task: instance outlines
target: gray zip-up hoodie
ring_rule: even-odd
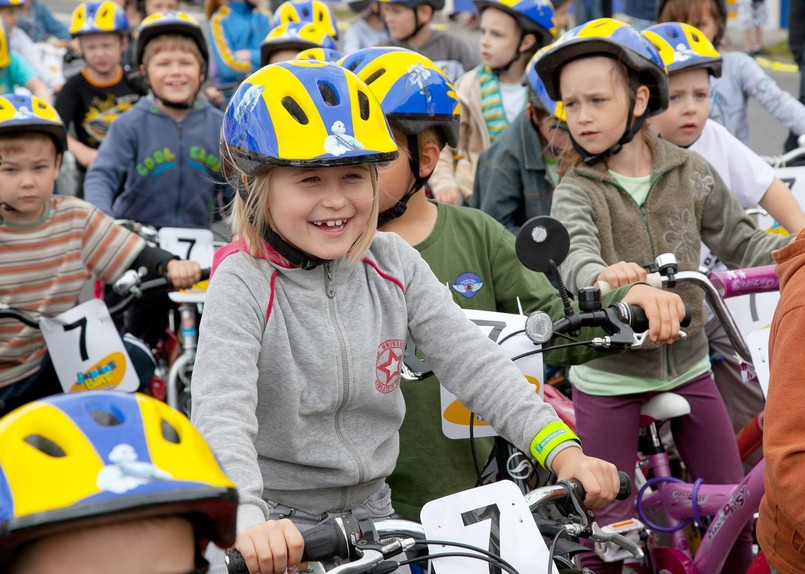
[[[394,233],[378,233],[364,260],[351,265],[343,258],[311,270],[284,267],[280,261],[255,260],[231,245],[216,269],[208,291],[193,378],[192,420],[211,445],[240,492],[239,530],[266,521],[268,510],[264,498],[315,514],[355,508],[377,490],[392,471],[398,455],[398,432],[406,409],[399,386],[400,365],[408,333],[425,354],[439,379],[466,404],[526,453],[535,435],[547,424],[558,420],[552,408],[538,398],[517,367],[468,319],[417,252]],[[552,450],[548,465],[559,451],[576,443],[567,440]]]

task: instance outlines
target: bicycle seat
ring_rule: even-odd
[[[665,392],[657,395],[642,405],[640,413],[640,427],[647,426],[653,423],[661,420],[665,420],[689,414],[691,411],[688,401],[683,397],[677,394],[670,392]]]

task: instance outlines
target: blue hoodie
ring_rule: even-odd
[[[225,188],[220,170],[218,139],[223,117],[222,113],[205,101],[196,101],[189,113],[181,122],[177,122],[159,110],[152,97],[145,97],[112,124],[84,181],[85,199],[113,217],[129,219],[156,226],[211,228],[215,198]]]
[[[217,85],[238,83],[260,67],[260,45],[271,29],[271,17],[267,12],[246,2],[237,2],[233,1],[217,10],[211,17],[209,23],[208,43],[211,49],[211,74]],[[243,49],[250,50],[250,58],[248,62],[239,60],[234,57],[234,52]]]

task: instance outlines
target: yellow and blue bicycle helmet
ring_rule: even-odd
[[[177,34],[187,36],[193,40],[198,47],[204,61],[205,72],[209,62],[209,51],[200,23],[192,16],[183,12],[164,12],[153,14],[143,19],[138,29],[138,36],[136,50],[136,62],[138,66],[143,64],[143,57],[146,45],[156,37],[166,34]]]
[[[0,70],[9,66],[11,62],[10,55],[10,49],[8,41],[8,36],[6,32],[5,25],[0,21]]]
[[[316,60],[324,62],[337,63],[344,57],[343,53],[335,49],[317,47],[315,48],[309,48],[301,51],[297,54],[296,59],[305,60]]]
[[[541,78],[537,73],[536,68],[536,63],[549,48],[549,45],[541,49],[533,56],[528,65],[526,71],[526,77],[524,83],[532,89],[538,98],[541,108],[561,122],[565,124],[567,120],[563,102],[554,100],[550,97]]]
[[[256,175],[271,165],[306,167],[338,166],[389,161],[397,157],[397,149],[379,103],[368,87],[353,73],[335,64],[309,60],[293,60],[264,67],[247,78],[237,89],[225,111],[221,134],[223,156],[231,159],[240,171],[250,176]]]
[[[116,33],[122,35],[129,34],[129,23],[125,12],[121,6],[110,0],[99,2],[83,2],[74,9],[69,30],[70,34],[74,37],[79,37],[93,34],[108,33]]]
[[[276,24],[279,25],[291,23],[313,22],[323,29],[334,39],[338,39],[338,30],[336,20],[328,5],[322,0],[287,0],[278,6],[274,14]]]
[[[515,18],[524,33],[533,33],[537,39],[537,48],[552,42],[557,33],[557,29],[554,17],[554,8],[550,0],[472,0],[479,13],[488,8],[495,8]]]
[[[30,403],[13,411],[0,420],[0,521],[5,527],[0,535],[0,563],[9,557],[20,544],[80,526],[139,517],[183,515],[193,522],[200,552],[208,540],[225,549],[234,543],[236,530],[237,492],[233,483],[226,477],[206,442],[183,415],[162,402],[144,395],[105,391],[58,395]]]
[[[726,0],[717,0],[705,2],[672,2],[669,7],[668,0],[658,0],[657,5],[657,22],[683,21],[694,15],[682,12],[695,6],[703,10],[705,9],[710,10],[715,5],[715,18],[720,25],[719,30],[712,43],[717,49],[723,37],[726,29],[728,17],[728,12]]]
[[[619,152],[623,145],[632,140],[648,118],[665,110],[668,105],[668,78],[666,70],[657,50],[647,39],[629,25],[610,18],[600,18],[576,27],[565,33],[542,54],[535,64],[537,73],[544,83],[548,96],[555,101],[562,101],[559,80],[562,68],[567,64],[578,59],[599,56],[609,57],[624,65],[628,71],[631,84],[630,103],[626,129],[620,140],[608,150],[599,154],[591,155],[580,146],[571,135],[571,142],[587,164],[591,165]],[[644,85],[650,90],[646,112],[636,119],[631,115],[635,104],[635,91],[639,85]]]
[[[340,65],[353,72],[366,83],[379,102],[385,116],[407,135],[407,139],[410,170],[414,177],[413,185],[397,204],[379,215],[379,226],[403,214],[411,196],[425,185],[430,176],[420,176],[418,134],[431,127],[438,128],[443,141],[453,147],[458,145],[460,107],[454,87],[447,75],[427,57],[407,49],[391,47],[363,48],[341,59]]]
[[[700,30],[686,23],[670,22],[651,26],[641,33],[656,47],[669,75],[686,70],[701,68],[705,69],[715,77],[720,77],[722,66],[722,57],[710,41]]]
[[[333,50],[337,49],[335,41],[324,28],[315,23],[307,22],[294,22],[286,24],[282,24],[275,27],[267,34],[260,47],[261,61],[261,66],[269,65],[271,56],[277,52],[288,50],[300,51],[310,48],[323,48]]]
[[[27,132],[38,132],[50,136],[56,147],[57,154],[63,154],[67,149],[67,131],[60,117],[53,106],[36,96],[19,94],[6,94],[0,97],[0,134]]]

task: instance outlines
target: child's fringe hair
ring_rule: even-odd
[[[256,258],[264,258],[268,256],[268,249],[264,238],[271,229],[271,214],[269,209],[271,176],[273,169],[270,165],[266,165],[266,169],[253,177],[247,176],[238,169],[230,150],[226,144],[222,143],[221,148],[224,173],[236,192],[229,221],[232,232],[240,236],[241,240],[245,241],[249,254]],[[379,188],[376,166],[372,165],[370,169],[370,177],[373,194],[373,204],[366,227],[353,245],[349,253],[348,262],[353,263],[362,259],[370,247],[377,229],[377,222],[379,207]]]

